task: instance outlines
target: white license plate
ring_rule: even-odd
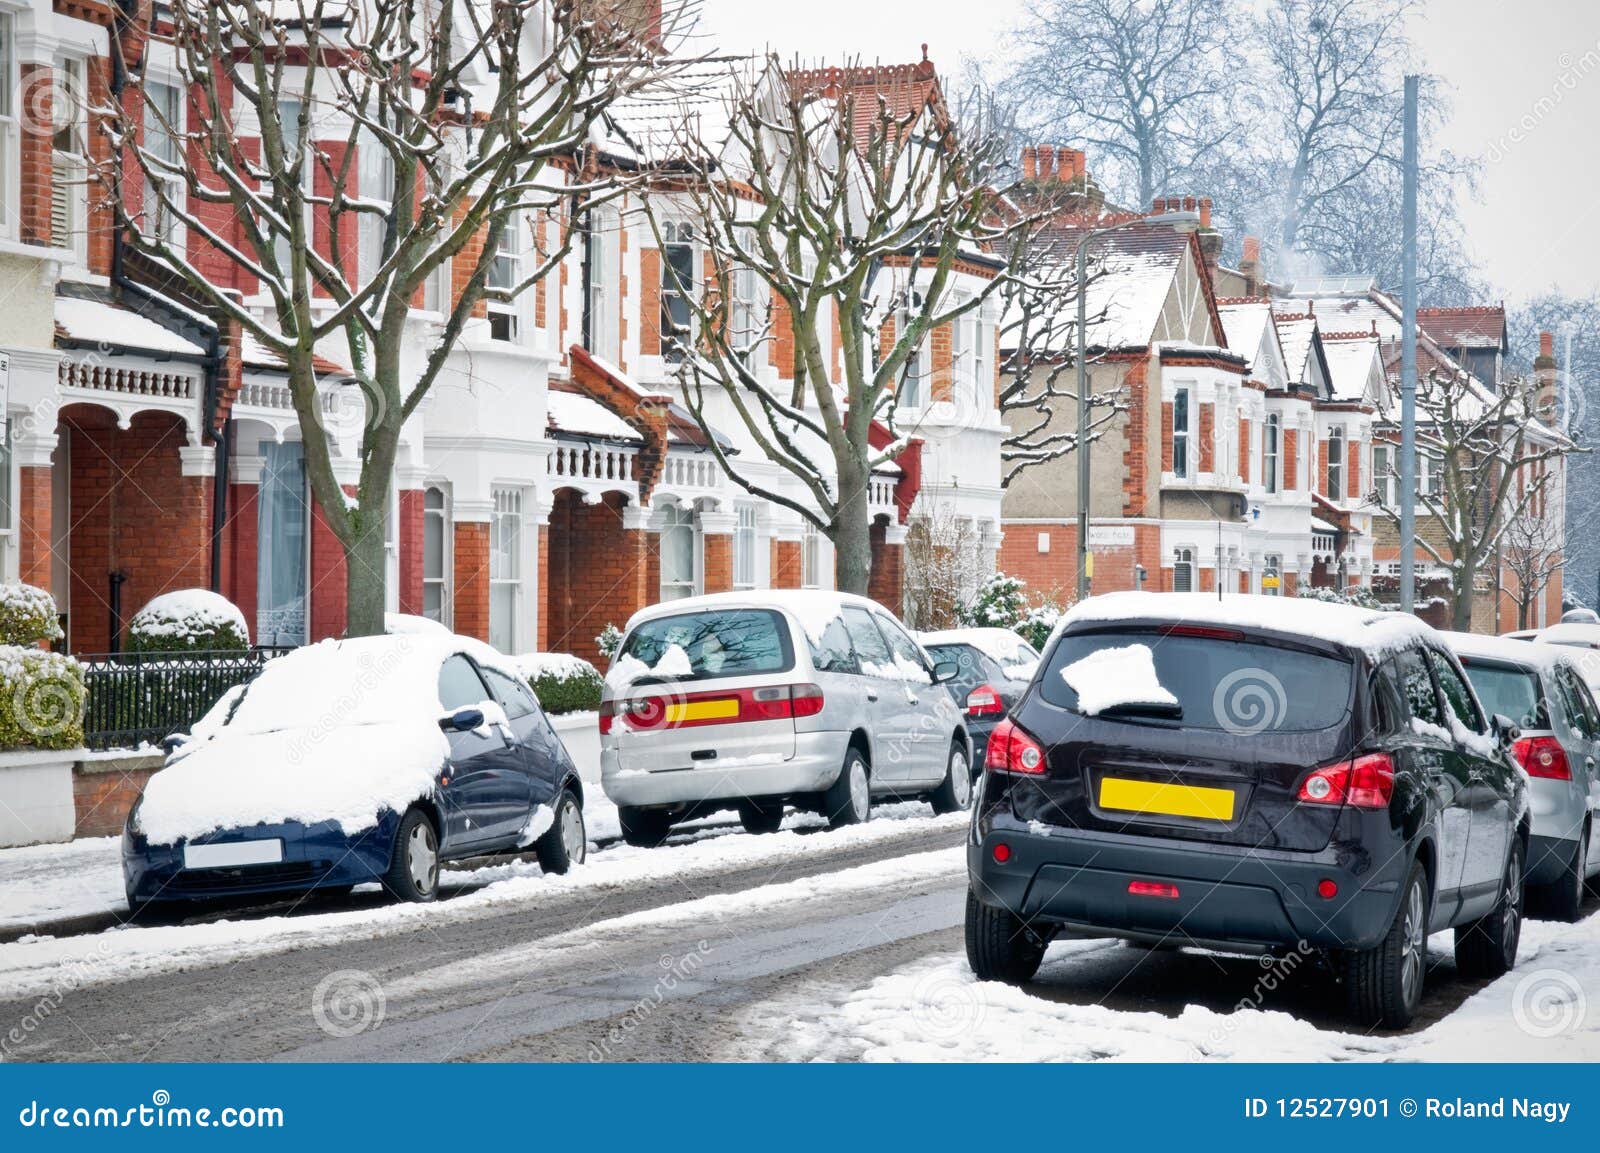
[[[185,846],[184,853],[185,869],[204,869],[275,863],[283,861],[283,842],[279,839],[262,839],[234,842]]]

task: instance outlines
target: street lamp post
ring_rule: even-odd
[[[1170,226],[1182,235],[1196,231],[1200,224],[1200,215],[1191,211],[1175,211],[1134,218],[1112,225],[1088,231],[1078,243],[1076,253],[1077,326],[1076,335],[1076,373],[1078,429],[1075,450],[1078,456],[1077,511],[1077,599],[1081,601],[1089,596],[1090,582],[1088,540],[1089,518],[1090,458],[1089,450],[1090,400],[1088,389],[1086,333],[1087,254],[1091,242],[1112,232],[1136,225],[1153,224]]]

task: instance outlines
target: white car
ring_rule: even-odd
[[[652,606],[632,616],[606,679],[600,707],[602,785],[617,808],[624,837],[632,845],[659,845],[674,824],[723,809],[736,809],[752,833],[777,830],[787,803],[820,812],[835,826],[868,820],[873,798],[926,798],[941,812],[967,808],[971,789],[971,744],[961,711],[944,685],[957,671],[953,664],[935,666],[898,620],[867,598],[821,591],[771,590],[706,595]]]

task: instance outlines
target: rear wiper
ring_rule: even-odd
[[[1178,720],[1182,719],[1183,711],[1180,705],[1164,702],[1125,702],[1103,708],[1099,715],[1129,715],[1146,716]]]

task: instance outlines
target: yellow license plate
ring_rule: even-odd
[[[669,704],[666,709],[666,721],[670,724],[681,724],[686,722],[716,720],[738,717],[740,710],[740,702],[738,698],[728,698],[682,702]]]
[[[1191,786],[1106,777],[1101,780],[1099,802],[1102,808],[1140,813],[1179,816],[1221,821],[1231,821],[1234,811],[1235,795],[1232,789]]]

